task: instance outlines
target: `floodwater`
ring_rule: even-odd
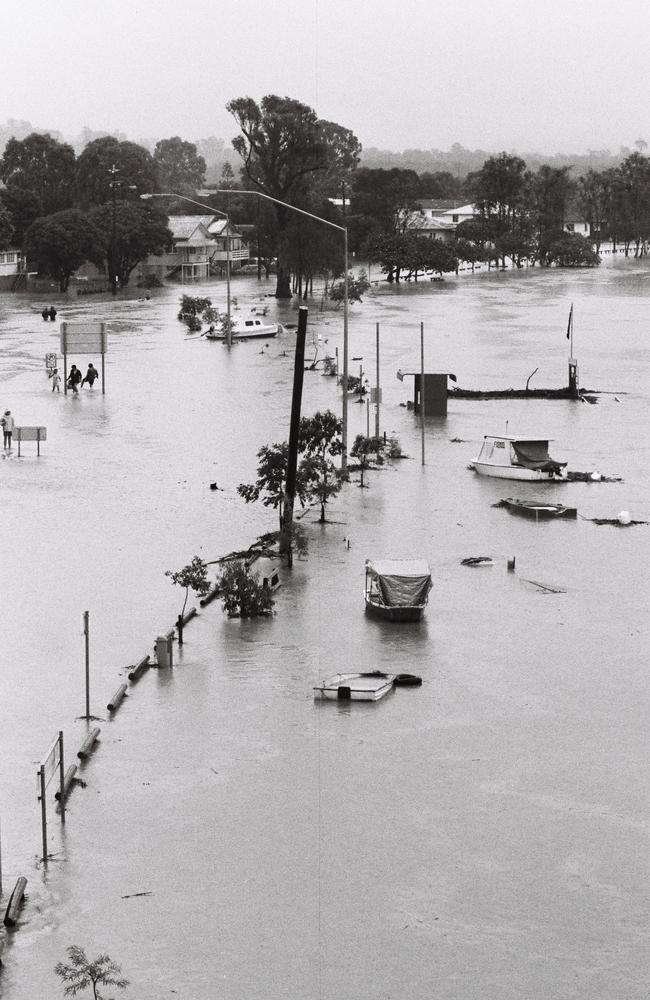
[[[0,991],[7,1000],[33,1000],[63,995],[53,967],[72,943],[112,956],[132,982],[125,997],[248,1000],[522,1000],[639,1000],[647,996],[649,724],[647,671],[650,526],[601,527],[588,520],[628,510],[635,519],[650,520],[650,357],[647,347],[650,265],[608,258],[599,271],[468,275],[401,288],[377,287],[350,314],[350,354],[374,379],[376,322],[380,324],[381,426],[409,456],[344,487],[321,527],[313,510],[304,517],[310,548],[281,588],[272,620],[229,621],[215,601],[188,625],[172,669],[146,672],[111,719],[108,698],[180,611],[183,595],[164,574],[198,555],[211,561],[275,527],[275,512],[237,497],[236,484],[254,480],[258,447],[288,437],[295,334],[228,347],[188,334],[176,318],[180,288],[165,288],[147,300],[88,297],[59,301],[56,325],[41,320],[44,298],[0,297],[0,407],[13,409],[17,423],[48,427],[39,459],[31,443],[0,462],[2,644],[0,648],[0,810],[4,907],[18,875],[28,877],[27,896],[16,931],[7,932]],[[405,407],[414,380],[397,381],[395,372],[419,370],[420,321],[424,323],[426,370],[454,372],[463,388],[496,388],[534,386],[567,384],[567,313],[573,300],[581,385],[604,393],[596,406],[565,400],[450,400],[448,419],[427,419],[424,467],[418,419]],[[624,481],[538,485],[483,480],[467,469],[484,434],[506,430],[551,436],[553,457]],[[363,610],[364,559],[381,556],[425,556],[432,566],[434,586],[424,621],[403,627],[368,620]],[[105,396],[98,385],[76,398],[50,392],[43,355],[57,348],[59,320],[102,319],[110,324]],[[90,615],[90,703],[101,732],[96,751],[80,768],[63,827],[48,787],[48,865],[43,865],[36,769],[61,729],[69,765],[86,735],[83,620]],[[317,679],[354,666],[420,673],[422,688],[398,690],[376,705],[313,702]],[[540,495],[578,507],[579,520],[535,523],[493,506],[501,497]],[[342,349],[342,316],[310,306],[307,356]],[[297,322],[296,308],[274,303],[271,286],[246,277],[233,284],[241,309],[264,302],[283,323]],[[304,373],[303,414],[340,406],[340,389],[317,371]],[[351,400],[349,438],[366,431],[367,407]],[[492,566],[466,567],[462,558],[491,555]],[[195,287],[221,305],[222,285]]]

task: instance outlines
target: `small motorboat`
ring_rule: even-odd
[[[548,451],[549,439],[524,436],[505,435],[485,435],[480,452],[469,466],[480,475],[499,478],[532,481],[567,481],[566,462],[560,463],[551,458]]]
[[[411,622],[420,620],[428,601],[428,595],[432,585],[430,568],[425,559],[414,560],[366,560],[365,599],[366,611],[385,620],[396,622]]]
[[[507,498],[494,505],[505,507],[513,513],[523,516],[536,519],[567,518],[577,518],[577,508],[568,507],[561,504],[547,503],[541,500],[525,500],[514,498]]]
[[[377,671],[362,673],[339,673],[323,681],[318,685],[314,687],[314,699],[356,701],[378,701],[392,690],[396,679],[396,675]]]
[[[266,319],[252,315],[245,317],[237,316],[231,319],[231,340],[238,340],[258,338],[271,338],[276,336],[280,330],[280,324],[270,322]],[[203,335],[206,339],[224,341],[228,339],[223,322],[216,325],[211,325]]]

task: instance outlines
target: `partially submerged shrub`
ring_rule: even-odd
[[[218,582],[221,593],[223,607],[229,617],[252,617],[271,614],[274,603],[270,589],[261,585],[258,575],[250,572],[244,561],[235,560],[225,565]]]

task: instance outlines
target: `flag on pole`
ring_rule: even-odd
[[[570,308],[569,318],[568,319],[567,333],[566,335],[567,339],[570,339],[571,335],[573,319],[573,302]]]

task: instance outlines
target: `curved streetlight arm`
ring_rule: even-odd
[[[158,197],[173,198],[183,200],[202,208],[213,214],[218,214],[223,216],[227,219],[229,218],[227,213],[209,206],[183,195],[177,193],[163,192],[157,192],[155,193],[143,193],[139,195],[140,199],[145,200]]]
[[[229,214],[220,210],[216,209],[183,195],[177,193],[163,192],[158,192],[154,193],[141,193],[140,198],[145,200],[157,197],[166,197],[179,199],[202,208],[208,211],[212,214],[218,214],[224,216],[228,226],[230,225]],[[232,345],[231,310],[230,273],[230,235],[227,231],[225,239],[226,249],[227,305],[227,328],[226,333],[227,345],[230,349]]]

